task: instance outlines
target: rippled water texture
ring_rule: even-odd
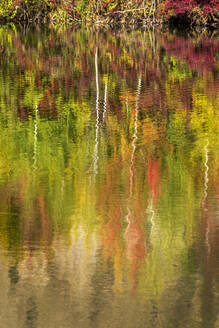
[[[219,39],[215,36],[184,37],[165,33],[141,32],[94,33],[89,31],[60,29],[46,30],[22,30],[0,26],[0,293],[0,328],[7,328],[154,328],[219,328],[219,97]]]

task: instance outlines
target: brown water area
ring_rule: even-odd
[[[177,328],[219,328],[219,68],[219,38],[215,35],[184,36],[150,31],[116,32],[97,32],[60,28],[38,30],[1,26],[0,31],[0,293],[0,328]]]

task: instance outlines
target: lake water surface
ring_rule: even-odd
[[[219,74],[219,38],[215,36],[181,36],[150,31],[120,32],[96,32],[68,29],[35,30],[1,26],[0,31],[0,294],[0,328],[219,328]]]

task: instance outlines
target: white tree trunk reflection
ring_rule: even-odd
[[[98,47],[96,47],[95,58],[95,64],[96,82],[96,129],[95,144],[93,157],[94,159],[94,175],[96,175],[98,171],[98,163],[99,155],[98,157],[99,141],[99,128],[100,130],[99,124],[100,118],[99,99],[99,86],[98,67]]]

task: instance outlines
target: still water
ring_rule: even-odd
[[[219,328],[219,93],[219,40],[217,36],[184,36],[148,31],[98,33],[89,31],[68,29],[35,30],[1,26],[0,31],[0,293],[0,328],[122,328]]]

